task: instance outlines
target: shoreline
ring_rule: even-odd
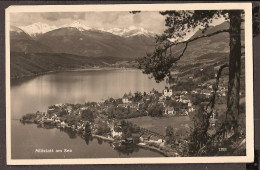
[[[137,146],[142,148],[151,150],[159,153],[166,157],[169,157],[169,155],[165,152],[162,151],[158,148],[146,145],[143,145],[139,143],[135,145],[137,145]]]
[[[165,152],[162,151],[158,148],[151,146],[145,145],[138,143],[136,144],[135,145],[141,148],[151,150],[149,151],[157,152],[159,153],[165,157],[169,157],[169,155]],[[94,135],[90,135],[94,138],[98,138],[108,142],[113,142],[116,140],[112,138],[108,138],[104,136],[98,135],[92,134]],[[38,123],[33,122],[29,122],[30,121],[26,122],[23,123],[27,124],[34,124],[38,125]],[[56,129],[60,129],[60,127],[56,127],[58,126],[53,125]],[[70,127],[66,127],[71,129],[73,128]],[[21,120],[20,123],[22,123]],[[84,140],[84,137],[83,138]]]
[[[146,145],[140,144],[142,143],[139,143],[135,144],[135,145],[141,148],[150,150],[154,152],[158,152],[159,153],[165,157],[170,157],[170,155],[166,154],[168,153],[161,150],[160,149],[153,146]],[[108,138],[104,136],[100,135],[92,134],[91,136],[94,138],[98,138],[108,142],[114,142],[115,140],[116,139],[110,138]],[[23,121],[19,120],[20,123],[22,123],[22,122],[26,124],[35,124],[37,125],[40,124],[33,121]],[[55,125],[52,126],[56,128],[57,129],[59,129],[62,128]],[[68,128],[74,130],[70,127],[66,127]],[[14,119],[17,120],[19,119]],[[77,133],[79,132],[74,132]],[[84,137],[83,138],[84,140]]]
[[[91,136],[97,138],[107,141],[114,141],[114,139],[112,138],[108,138],[103,136],[97,135],[93,135]]]
[[[166,157],[169,157],[169,155],[165,152],[162,151],[158,148],[152,146],[144,145],[143,145],[139,143],[138,143],[134,145],[136,145],[136,146],[146,149],[156,152],[160,153],[161,154]],[[112,142],[116,140],[112,138],[103,137],[105,136],[96,135],[92,135],[92,137],[95,137],[103,140]]]
[[[73,69],[69,69],[61,70],[51,71],[43,72],[35,74],[31,74],[15,77],[11,77],[10,75],[10,79],[11,81],[14,80],[18,80],[24,78],[28,78],[36,76],[44,75],[53,73],[68,72],[72,72],[89,71],[100,71],[105,70],[103,71],[110,70],[128,70],[130,69],[137,70],[139,69],[132,67],[134,68],[123,68],[107,67],[101,67],[97,68],[93,67],[94,68],[89,68],[77,69],[79,68]]]

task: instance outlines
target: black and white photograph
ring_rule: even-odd
[[[252,14],[252,3],[200,3],[183,4],[153,4],[95,5],[61,5],[11,6],[6,9],[6,87],[7,163],[11,165],[54,164],[116,164],[149,163],[202,163],[249,162],[254,160],[253,97]]]

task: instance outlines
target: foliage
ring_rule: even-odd
[[[146,74],[150,74],[155,80],[157,82],[163,81],[167,76],[171,81],[171,72],[177,61],[181,59],[188,47],[189,43],[199,39],[216,35],[220,33],[227,32],[229,33],[230,43],[229,64],[223,64],[220,68],[216,80],[216,84],[218,83],[223,68],[229,67],[229,76],[227,102],[227,108],[225,120],[220,129],[217,129],[217,135],[212,138],[215,138],[224,134],[229,133],[236,136],[239,132],[240,122],[239,102],[240,98],[239,94],[240,88],[241,60],[241,24],[244,11],[240,10],[198,10],[194,11],[165,11],[160,13],[166,17],[165,22],[168,28],[163,32],[165,33],[157,37],[157,46],[154,52],[138,59],[139,67]],[[209,120],[210,114],[213,110],[215,105],[216,93],[214,93],[208,105],[204,108],[200,109],[197,116],[198,120],[194,123],[195,125],[191,138],[190,146],[191,154],[200,154],[201,149],[205,149],[209,148],[211,140],[207,134],[207,131],[209,127]],[[206,31],[213,19],[221,16],[222,14],[230,24],[229,29],[220,30],[185,40],[184,39],[186,32],[190,32],[193,28],[203,27],[202,34]],[[183,44],[186,46],[184,46],[181,53],[172,53],[171,47]],[[213,77],[213,71],[211,68],[209,71],[205,71],[206,76],[200,80],[204,81],[207,80],[207,76]],[[216,92],[218,85],[213,90]]]
[[[63,109],[59,112],[58,112],[57,116],[59,117],[63,117],[69,114],[68,113],[65,109]]]
[[[127,118],[128,119],[138,117],[144,116],[147,114],[145,112],[137,110],[132,110],[134,111],[130,111],[132,112],[130,113],[126,116],[121,117],[121,119]]]
[[[191,96],[191,100],[194,105],[199,105],[204,102],[208,102],[210,100],[203,94],[194,94]]]
[[[108,125],[106,125],[108,124],[102,121],[99,121],[97,129],[97,135],[101,135],[110,133],[110,129]]]
[[[169,144],[173,144],[175,140],[175,137],[173,128],[171,126],[167,126],[166,129],[166,143]]]
[[[148,114],[153,117],[162,117],[164,109],[163,105],[161,103],[155,102],[149,105],[151,106],[148,108]]]
[[[86,122],[85,127],[85,135],[87,135],[91,134],[91,126],[89,122]]]
[[[185,81],[178,81],[177,83],[173,88],[174,91],[191,91],[197,87],[197,85],[193,80],[189,79]]]
[[[145,112],[137,110],[136,108],[130,108],[130,106],[124,107],[120,106],[116,106],[110,105],[107,112],[109,120],[110,119],[114,119],[112,118],[121,119],[126,119],[131,118],[138,117],[146,115]]]
[[[208,134],[207,133],[208,128],[209,124],[208,123],[209,117],[207,117],[207,113],[205,113],[205,105],[200,105],[200,107],[196,113],[195,114],[193,118],[194,124],[194,128],[192,134],[191,132],[190,140],[192,141],[189,145],[189,149],[190,155],[196,155],[201,147],[206,144],[209,138]]]
[[[124,107],[117,107],[113,105],[110,105],[107,112],[108,112],[108,117],[109,119],[116,118],[120,119],[121,118],[125,117],[128,113],[128,109]]]
[[[215,77],[215,72],[213,67],[211,66],[204,68],[201,70],[200,69],[198,70],[194,73],[194,77],[200,77],[202,82],[212,79]]]
[[[61,108],[59,107],[55,107],[57,106],[54,105],[50,106],[47,112],[48,114],[52,114],[58,112],[62,111],[61,110]]]
[[[22,115],[22,120],[26,121],[24,120],[30,120],[36,118],[36,114],[31,114],[29,113],[27,114],[23,116]]]
[[[95,102],[88,102],[84,105],[91,107],[94,107],[98,104]]]
[[[134,93],[133,102],[138,102],[142,100],[142,93],[137,91],[137,92]]]
[[[132,139],[133,137],[133,141],[135,144],[140,143],[140,137],[138,136],[133,136]]]
[[[76,125],[80,119],[80,118],[74,115],[67,115],[66,118],[66,122],[67,122],[69,126],[74,125]]]
[[[77,110],[81,108],[83,106],[80,104],[76,104],[74,105],[73,106],[73,110]]]
[[[158,44],[154,52],[150,53],[143,57],[136,60],[139,64],[139,68],[143,70],[143,73],[148,74],[152,74],[152,75],[158,83],[163,80],[167,75],[171,79],[170,71],[175,63],[183,56],[185,51],[187,48],[189,41],[186,42],[182,53],[178,56],[172,56],[171,47],[178,44],[181,44],[184,36],[195,28],[199,26],[204,28],[202,32],[205,32],[214,18],[220,17],[222,15],[226,16],[226,11],[206,10],[198,10],[194,11],[165,11],[160,13],[166,17],[165,21],[167,28],[161,36],[157,36],[156,40]]]
[[[121,121],[122,133],[122,138],[125,139],[131,137],[132,137],[132,133],[138,133],[140,132],[140,128],[135,125],[132,125],[134,124],[128,121],[123,120]]]
[[[110,98],[106,100],[105,100],[104,104],[107,105],[111,105],[109,104],[115,105],[116,104],[115,99],[113,99],[112,97]]]
[[[82,120],[87,120],[85,121],[93,122],[94,121],[94,117],[93,110],[92,110],[88,108],[88,109],[82,111],[81,116]]]

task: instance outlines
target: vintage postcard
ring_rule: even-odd
[[[6,9],[6,84],[7,164],[14,165],[67,164],[120,164],[153,163],[202,163],[253,162],[253,67],[252,44],[252,3],[185,3],[183,4],[134,4],[100,5],[67,5],[11,6]]]

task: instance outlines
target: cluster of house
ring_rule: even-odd
[[[166,87],[163,92],[163,94],[159,99],[159,103],[162,103],[165,108],[165,114],[168,115],[175,115],[177,114],[177,110],[179,110],[179,108],[174,109],[174,107],[169,107],[165,105],[165,102],[166,98],[170,98],[173,101],[181,103],[185,105],[186,105],[186,109],[182,109],[181,113],[178,115],[187,115],[191,112],[195,111],[195,110],[192,105],[192,103],[187,94],[189,93],[186,91],[177,91],[173,93],[172,89]]]
[[[119,104],[119,106],[134,108],[136,108],[138,111],[139,106],[145,102],[151,100],[152,96],[154,98],[152,99],[158,100],[158,103],[162,104],[164,108],[164,114],[167,115],[171,115],[173,116],[177,114],[180,109],[179,108],[175,108],[172,106],[168,106],[166,100],[170,100],[175,102],[179,102],[185,105],[186,105],[186,109],[181,109],[181,113],[177,115],[187,115],[191,112],[195,111],[191,101],[188,96],[188,92],[186,91],[182,91],[172,92],[174,91],[170,88],[166,87],[163,91],[164,92],[160,93],[155,90],[154,89],[147,94],[142,96],[142,100],[140,102],[136,102],[136,103],[132,101],[133,96],[131,95],[124,94],[124,95],[122,98],[122,103],[124,104]]]
[[[210,84],[205,83],[201,84],[198,84],[198,89],[197,89],[191,92],[194,94],[199,94],[197,93],[203,94],[207,97],[210,97],[214,91],[213,90],[213,86]],[[223,96],[225,97],[227,93],[227,88],[226,88],[222,85],[220,84],[217,91],[217,95],[219,96]],[[202,88],[202,90],[199,89]]]
[[[129,107],[132,109],[137,109],[138,111],[140,105],[145,103],[147,101],[152,99],[156,100],[163,105],[164,109],[164,115],[174,116],[175,115],[181,115],[186,116],[190,113],[195,111],[191,101],[189,98],[190,94],[186,91],[174,91],[170,88],[166,87],[161,94],[154,89],[145,95],[142,95],[142,100],[138,102],[133,102],[133,96],[130,94],[125,94],[122,98],[122,103],[117,106]],[[57,116],[57,113],[61,111],[61,109],[66,110],[68,114],[81,115],[82,111],[87,109],[88,107],[84,105],[81,106],[76,109],[71,106],[72,105],[66,104],[57,104],[49,107],[47,113],[36,113],[41,115],[37,121],[47,123],[55,123],[62,127],[71,127],[63,119]],[[202,87],[208,87],[200,91],[195,90],[191,91],[191,94],[199,94],[197,93],[203,94],[207,96],[212,94],[212,89],[212,85],[204,84],[198,85]],[[84,121],[83,121],[71,126],[72,128],[84,130],[85,125]],[[182,103],[183,108],[178,108],[173,105],[169,105],[169,101]],[[218,91],[221,95],[225,96],[226,91],[227,91],[225,87],[220,86]],[[112,136],[119,135],[120,137],[120,132],[116,132],[113,128],[111,128]],[[100,102],[95,104],[101,106],[103,102]],[[106,109],[106,106],[100,108]]]
[[[58,116],[57,117],[57,113],[53,113],[51,114],[43,112],[38,112],[36,113],[37,117],[35,118],[36,122],[36,123],[43,124],[48,124],[55,125],[55,126],[64,128],[66,127],[74,129],[78,131],[82,131],[85,130],[85,123],[87,122],[81,121],[80,121],[75,124],[70,125],[67,123],[66,123],[64,119]],[[52,110],[54,109],[49,109]]]
[[[132,101],[133,96],[131,95],[133,94],[124,94],[124,96],[122,98],[122,104],[118,104],[118,106],[125,107],[125,108],[130,107],[132,109],[136,109],[138,110],[141,103],[142,105],[142,102],[140,102],[136,103]]]
[[[131,137],[124,139],[123,142],[129,143],[133,143],[134,138],[138,138],[139,140],[139,144],[144,145],[150,143],[164,144],[165,140],[164,139],[165,137],[161,135],[157,134],[154,132],[150,131],[146,129],[141,128],[141,132],[139,133],[133,133]],[[112,138],[121,138],[123,134],[122,130],[122,126],[120,122],[115,122],[111,124],[110,123],[111,133]]]

